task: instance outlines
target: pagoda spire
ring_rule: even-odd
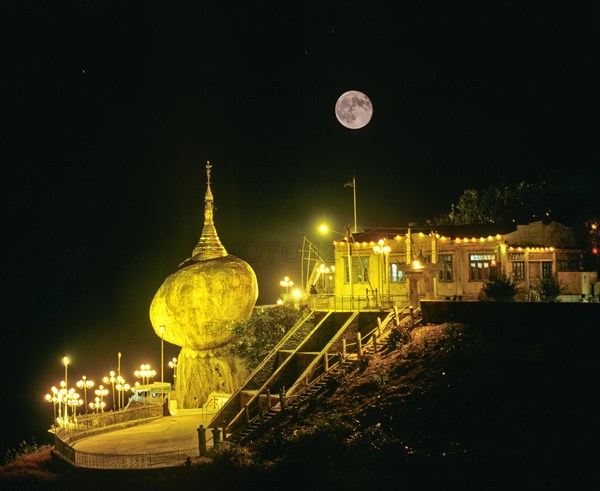
[[[211,169],[213,167],[208,160],[206,164],[207,180],[207,188],[204,203],[204,224],[200,239],[193,252],[192,258],[196,260],[205,260],[223,257],[228,255],[227,251],[221,243],[216,230],[213,219],[214,211],[214,201],[210,185],[211,183]]]

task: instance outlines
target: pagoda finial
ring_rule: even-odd
[[[214,201],[210,185],[211,170],[213,166],[209,161],[206,162],[207,182],[207,186],[204,203],[204,225],[200,239],[193,252],[192,257],[197,260],[202,260],[213,259],[219,257],[227,256],[227,252],[221,243],[216,230],[213,219],[214,211]]]
[[[212,167],[209,160],[208,159],[206,164],[207,178],[207,184],[210,185],[210,175]]]

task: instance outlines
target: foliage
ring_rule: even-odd
[[[483,301],[493,301],[497,302],[500,301],[509,302],[513,301],[517,291],[517,281],[504,273],[497,273],[491,275],[484,283],[481,292]]]
[[[30,442],[24,440],[19,443],[17,447],[7,450],[4,457],[4,463],[8,464],[15,461],[19,457],[23,455],[31,453],[50,448],[53,446],[49,444],[41,444],[36,441],[34,437]]]
[[[387,350],[394,350],[407,344],[411,341],[411,335],[410,331],[406,328],[398,326],[391,327],[390,333],[387,339],[386,346]]]
[[[596,271],[600,276],[600,218],[597,217],[586,220],[580,230],[584,252],[583,259],[583,266],[586,271]]]
[[[465,190],[459,198],[457,205],[452,204],[450,212],[441,214],[433,219],[427,221],[428,225],[458,225],[491,223],[528,222],[537,217],[544,217],[550,212],[552,205],[557,199],[555,192],[546,182],[536,183],[527,183],[523,181],[511,187],[507,186],[499,187],[491,186],[482,190],[470,189]]]
[[[254,466],[254,460],[252,452],[248,447],[238,445],[223,441],[217,446],[210,447],[209,451],[209,455],[215,465],[237,468],[248,468]]]
[[[233,354],[242,358],[249,370],[253,371],[302,315],[304,311],[288,306],[278,306],[272,308],[256,309],[247,321],[236,322],[232,327],[236,340],[230,349]]]
[[[542,302],[554,303],[558,301],[558,297],[566,290],[566,286],[561,283],[558,278],[551,276],[553,277],[539,278],[537,279],[534,286],[534,290],[538,293]]]

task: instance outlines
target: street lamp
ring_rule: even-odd
[[[56,429],[57,415],[57,404],[59,400],[58,397],[58,390],[54,385],[51,389],[52,394],[46,394],[45,397],[46,400],[53,403],[53,412],[54,416],[53,423],[53,428]]]
[[[83,401],[80,399],[80,395],[75,392],[74,388],[70,388],[68,392],[66,398],[67,396],[67,406],[72,407],[73,417],[73,422],[77,424],[76,411],[77,406],[82,405]]]
[[[386,239],[381,239],[378,241],[378,245],[373,246],[373,250],[378,257],[378,261],[380,286],[380,295],[383,295],[383,286],[384,282],[387,283],[388,297],[390,288],[389,286],[388,269],[388,261],[389,253],[391,249],[386,243]],[[384,271],[381,270],[381,258],[382,254],[384,257]]]
[[[346,234],[333,230],[329,228],[325,225],[321,225],[319,228],[321,232],[325,233],[328,232],[332,232],[337,234],[346,238],[347,244],[348,268],[348,274],[350,289],[350,294],[353,298],[353,289],[352,266],[352,260],[351,241],[353,240],[352,231],[352,227],[349,225],[346,226]]]
[[[287,276],[285,276],[283,280],[280,281],[280,285],[285,288],[286,288],[286,295],[289,295],[289,288],[293,286],[294,284],[294,282]]]
[[[169,367],[173,369],[173,383],[176,389],[177,370],[177,358],[175,357],[168,363]]]
[[[150,364],[143,364],[140,366],[140,370],[136,370],[134,373],[135,376],[142,379],[142,385],[150,385],[150,379],[156,375],[156,371],[151,369]],[[147,390],[147,398],[149,391],[149,387]]]
[[[63,412],[62,420],[64,425],[68,424],[68,419],[67,402],[68,404],[67,394],[68,392],[66,387],[66,383],[64,380],[60,382],[61,389],[58,390],[58,396],[57,394],[59,405],[59,419],[61,419],[61,412]],[[64,405],[64,408],[61,407]]]
[[[92,388],[94,386],[94,382],[90,380],[89,381],[85,375],[83,375],[81,379],[82,380],[76,381],[76,385],[79,389],[83,389],[84,393],[85,414],[87,415],[88,414],[87,391],[87,390]]]
[[[118,401],[119,409],[123,409],[125,402],[125,397],[124,395],[125,391],[129,391],[131,387],[128,383],[126,383],[124,378],[119,375],[117,377],[117,383],[115,386],[118,392]]]
[[[98,389],[95,390],[96,400],[98,403],[99,401],[99,406],[98,406],[101,410],[103,412],[105,405],[103,399],[108,393],[108,389],[104,388],[104,386],[103,385],[99,385]]]
[[[95,401],[89,403],[90,408],[95,410],[95,413],[98,413],[99,410],[103,411],[105,404],[106,403],[102,402],[100,397],[95,397]]]
[[[166,326],[162,325],[158,327],[161,335],[161,387],[164,382],[164,334],[166,330]],[[161,399],[164,399],[164,392],[162,386],[161,389]]]
[[[64,356],[62,360],[65,367],[65,377],[64,382],[65,380],[65,386],[68,387],[68,366],[70,362],[70,359],[66,356]]]
[[[113,411],[114,411],[116,406],[115,405],[115,396],[114,398],[115,393],[114,392],[116,379],[115,372],[111,370],[109,373],[110,377],[105,376],[102,381],[107,384],[110,383],[112,384],[112,391]]]

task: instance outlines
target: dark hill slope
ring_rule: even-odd
[[[298,487],[310,487],[314,477],[319,476],[320,485],[334,488],[342,483],[346,489],[438,489],[579,489],[592,483],[597,475],[591,458],[596,454],[596,414],[590,399],[596,385],[594,365],[584,357],[594,353],[570,338],[566,329],[562,341],[558,337],[522,336],[455,324],[424,326],[412,332],[413,340],[401,349],[382,353],[359,365],[354,372],[343,375],[332,385],[329,397],[316,398],[305,407],[291,414],[257,443],[256,449],[262,458],[273,461],[273,474],[291,476]]]

